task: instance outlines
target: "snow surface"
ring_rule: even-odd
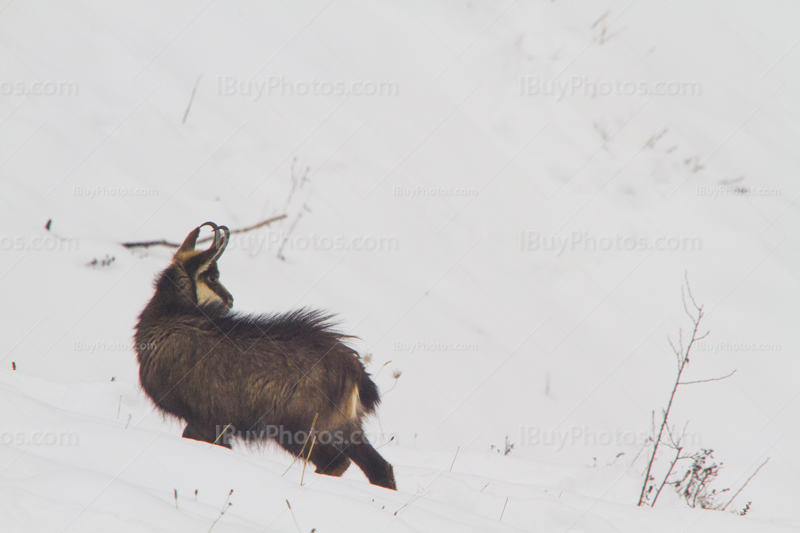
[[[233,488],[230,507],[212,531],[459,531],[770,532],[800,530],[800,374],[798,324],[800,285],[800,150],[800,5],[792,2],[319,2],[55,2],[10,0],[0,9],[0,336],[0,532],[116,531],[208,531]],[[238,310],[261,313],[310,306],[337,311],[385,396],[379,415],[368,424],[372,439],[395,468],[398,492],[372,487],[354,466],[340,480],[306,472],[275,448],[227,450],[180,438],[182,427],[156,413],[140,388],[131,337],[137,314],[152,294],[151,280],[171,260],[169,248],[127,251],[119,242],[167,238],[176,242],[207,219],[236,229],[286,210],[288,219],[234,240],[219,265]],[[752,501],[749,514],[693,510],[667,488],[654,509],[635,507],[646,463],[636,457],[674,382],[675,365],[666,338],[688,328],[680,293],[685,271],[707,313],[708,343],[692,355],[686,380],[736,374],[723,381],[682,387],[671,414],[679,429],[687,421],[693,449],[711,448],[723,467],[716,485],[726,502],[766,458],[770,460],[727,509],[737,511]],[[285,207],[293,170],[310,178]],[[389,92],[380,95],[353,93],[368,86]],[[276,258],[280,242],[289,233],[283,261]],[[498,452],[506,438],[515,445],[508,456]],[[113,256],[110,266],[88,263]]]

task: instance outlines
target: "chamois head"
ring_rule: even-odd
[[[233,297],[220,282],[217,261],[224,251],[228,243],[230,232],[226,226],[218,226],[212,222],[207,222],[191,231],[173,257],[170,270],[173,270],[171,278],[179,291],[197,305],[220,303],[230,309],[233,304]],[[212,245],[207,250],[195,251],[195,245],[200,231],[203,226],[209,226],[215,231]]]

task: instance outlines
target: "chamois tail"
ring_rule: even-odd
[[[365,414],[373,414],[380,402],[380,396],[376,385],[370,378],[369,373],[363,372],[358,388],[359,399],[363,410]]]

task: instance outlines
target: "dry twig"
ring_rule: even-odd
[[[452,469],[454,465],[458,455],[460,448],[461,447],[457,447],[457,449],[453,460],[450,467],[449,471],[452,471]]]
[[[220,516],[215,519],[208,531],[210,533],[213,528],[216,524],[225,514],[232,504],[229,500],[233,492],[233,489],[231,489],[221,511],[220,512]]]
[[[203,75],[199,75],[191,93],[190,99],[182,119],[182,124],[185,124],[190,110],[197,91],[198,86]]]
[[[298,455],[294,459],[293,461],[282,475],[282,477],[285,476],[295,463],[299,457],[304,455],[304,451],[309,439],[313,433],[318,416],[318,413],[315,413],[315,416],[312,422],[311,430],[305,440],[303,446],[300,451]],[[310,451],[309,454],[310,457]]]
[[[289,509],[293,519],[295,525],[299,533],[302,533],[296,520],[296,518],[294,514],[288,499],[285,501]]]
[[[741,492],[751,480],[769,460],[769,456],[756,470],[746,481],[742,486],[733,496],[723,508],[722,506],[722,510],[725,510]]]
[[[307,463],[313,450],[316,440],[316,435],[314,435],[312,439],[311,445],[309,449],[309,451],[305,458],[301,475],[300,485],[303,486],[304,475]]]
[[[148,248],[154,246],[162,246],[174,248],[179,248],[181,243],[176,243],[170,242],[164,239],[160,240],[132,242],[127,242],[121,243],[123,247],[131,249],[132,248]],[[256,224],[243,228],[236,229],[229,232],[232,235],[252,231],[268,225],[272,223],[283,219],[287,217],[285,213],[277,216],[266,219]],[[213,237],[209,236],[197,240],[197,244],[199,244],[210,241]]]

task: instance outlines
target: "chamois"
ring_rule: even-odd
[[[135,336],[142,388],[161,412],[187,421],[183,437],[231,448],[232,437],[256,443],[273,440],[294,456],[308,456],[319,474],[341,476],[353,460],[373,484],[396,490],[392,466],[368,442],[361,427],[364,417],[374,412],[380,400],[378,391],[355,352],[346,342],[350,336],[337,331],[331,321],[332,316],[318,311],[302,309],[283,314],[247,315],[231,312],[233,297],[220,282],[217,262],[227,246],[230,233],[227,227],[207,222],[191,231],[175,254],[170,265],[156,278],[154,295],[139,316]],[[198,235],[204,225],[214,229],[213,243],[207,250],[194,251]]]

